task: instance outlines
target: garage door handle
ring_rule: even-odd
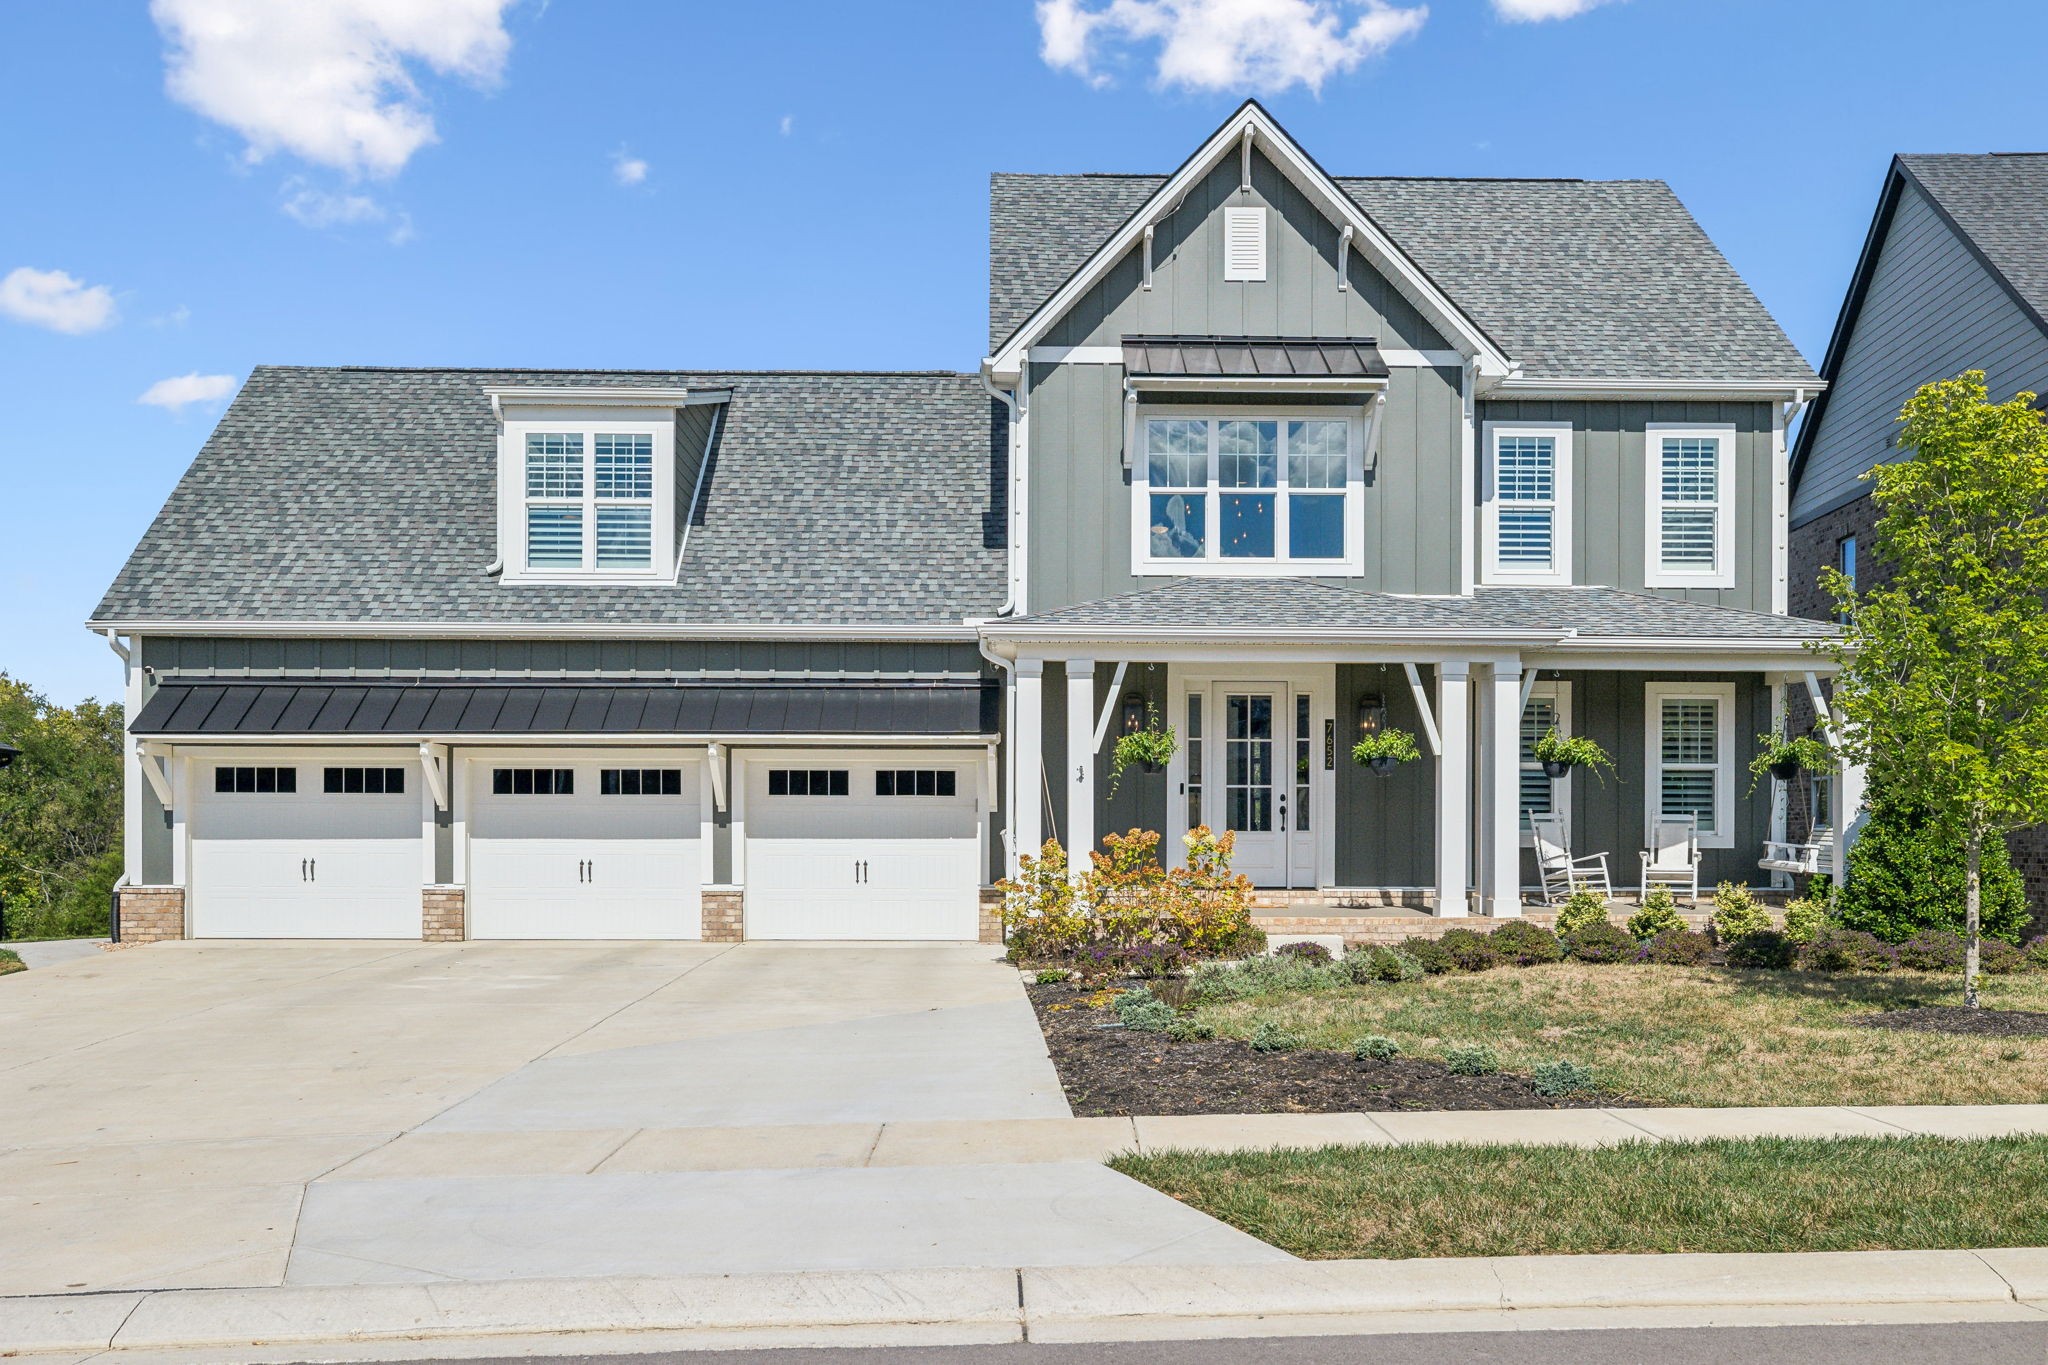
[[[302,882],[308,880],[308,860],[302,858],[301,865],[301,876]]]
[[[309,880],[317,882],[317,859],[308,860]]]

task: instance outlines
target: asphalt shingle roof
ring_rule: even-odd
[[[1835,635],[1835,627],[1813,621],[1601,587],[1480,587],[1470,597],[1402,595],[1367,591],[1334,579],[1282,578],[1274,579],[1191,579],[1017,618],[1009,624],[1029,629],[1100,628],[1341,630],[1367,628],[1446,632],[1502,630],[1536,633],[1576,631],[1580,639],[1779,640],[1790,642]]]
[[[1498,180],[1339,178],[1336,183],[1531,377],[1800,380],[1814,378],[1811,367],[1667,185],[1660,181]],[[1167,180],[1164,175],[995,175],[991,181],[990,345],[999,345]]]
[[[95,621],[208,620],[397,623],[952,625],[996,610],[1005,595],[1004,418],[974,377],[955,374],[568,372],[258,367],[235,400],[92,615]],[[577,385],[730,387],[732,396],[678,582],[642,586],[508,585],[484,572],[496,557],[496,429],[486,386]]]
[[[1986,257],[2037,316],[2048,317],[2048,153],[1901,155],[1898,159],[1911,176]]]

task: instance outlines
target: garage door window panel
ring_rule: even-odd
[[[607,768],[600,771],[600,795],[608,797],[663,796],[680,796],[682,792],[682,774],[680,768]]]
[[[292,767],[264,766],[217,766],[215,770],[215,792],[223,794],[295,794],[297,789],[296,769]]]
[[[521,768],[494,768],[492,792],[496,795],[572,795],[574,790],[574,770],[566,768]]]
[[[951,797],[957,795],[957,774],[951,769],[881,769],[876,772],[876,795],[884,797],[905,797],[926,796]]]
[[[850,794],[850,769],[771,769],[768,773],[768,795],[778,797],[844,797]]]
[[[398,795],[405,792],[405,773],[402,767],[371,767],[343,766],[325,768],[323,776],[323,792],[333,794]]]

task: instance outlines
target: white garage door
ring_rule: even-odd
[[[701,760],[654,752],[575,761],[538,757],[472,762],[469,776],[470,808],[469,872],[471,937],[481,939],[694,939],[701,936],[700,890],[703,879],[699,833]]]
[[[976,760],[922,755],[851,760],[823,754],[791,759],[751,758],[747,764],[745,929],[749,939],[975,940],[978,936],[978,849],[975,785]]]
[[[193,936],[213,938],[421,938],[422,810],[417,763],[352,755],[342,761],[195,761],[190,853]]]

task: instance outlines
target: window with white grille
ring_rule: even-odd
[[[1267,211],[1262,207],[1232,207],[1224,209],[1224,277],[1226,281],[1257,282],[1267,279]]]
[[[1148,411],[1138,425],[1139,451],[1132,479],[1134,574],[1342,574],[1363,570],[1361,421],[1350,408],[1302,409],[1296,411],[1214,410],[1204,414]]]
[[[1645,581],[1648,586],[1733,587],[1732,551],[1734,435],[1732,426],[1700,428],[1651,424],[1646,432],[1648,493],[1647,558]]]
[[[540,422],[508,423],[506,436],[507,534],[516,546],[506,555],[508,571],[515,577],[649,577],[663,569],[655,528],[664,523],[667,473],[672,432],[661,429]]]
[[[1733,739],[1734,683],[1651,683],[1646,685],[1646,720],[1647,820],[1693,816],[1703,847],[1733,847],[1734,743]]]
[[[1488,470],[1487,489],[1488,533],[1486,581],[1561,584],[1571,582],[1571,477],[1573,433],[1569,423],[1490,424],[1487,429]]]
[[[1552,779],[1534,755],[1534,744],[1553,728],[1561,734],[1572,734],[1571,683],[1563,681],[1534,683],[1522,713],[1519,737],[1519,821],[1523,843],[1529,843],[1529,815],[1570,814],[1570,774]]]

